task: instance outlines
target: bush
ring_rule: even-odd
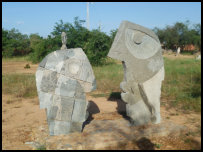
[[[29,54],[30,58],[29,58],[33,63],[37,63],[41,61],[46,55],[54,51],[59,49],[62,45],[61,40],[61,33],[66,31],[67,37],[67,48],[82,48],[86,54],[89,60],[92,65],[100,65],[104,64],[108,52],[110,48],[117,31],[118,30],[112,30],[110,36],[103,32],[97,29],[90,31],[81,25],[86,21],[80,20],[75,16],[73,24],[69,23],[64,23],[61,19],[55,26],[51,35],[48,35],[48,38],[43,38],[36,34],[32,34],[28,37],[27,35],[23,35],[19,32],[17,30],[13,29],[9,31],[2,29],[3,46],[2,53],[2,57],[8,57],[25,55]]]
[[[11,29],[10,31],[2,29],[2,45],[3,43],[2,52],[2,56],[5,57],[19,56],[23,56],[30,53],[30,42],[28,36],[26,35],[21,34],[18,30],[14,29]]]
[[[24,68],[26,69],[30,68],[30,65],[28,64],[26,64]]]
[[[89,38],[84,47],[84,50],[89,60],[92,65],[100,65],[104,63],[105,62],[105,58],[107,55],[110,48],[111,42],[110,37],[108,36],[104,33],[97,30],[93,30],[91,33]]]

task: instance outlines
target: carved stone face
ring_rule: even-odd
[[[146,28],[136,24],[127,21],[123,21],[120,26],[108,55],[109,57],[123,61],[129,69],[133,69],[131,71],[133,76],[137,83],[138,82],[143,82],[147,80],[153,76],[160,70],[163,65],[163,60],[161,50],[161,46],[158,37],[150,30]]]
[[[82,130],[83,122],[87,119],[88,115],[87,109],[88,105],[86,98],[85,92],[89,92],[96,89],[96,82],[94,74],[91,66],[87,57],[81,48],[76,48],[74,49],[58,50],[51,53],[46,56],[39,65],[36,74],[36,80],[37,88],[40,104],[40,108],[46,108],[47,119],[49,127],[49,131],[50,135],[68,134],[68,133]]]
[[[40,64],[36,74],[37,88],[38,92],[41,91],[45,93],[49,93],[61,95],[61,94],[65,96],[73,97],[77,89],[76,81],[82,88],[84,93],[85,92],[89,92],[96,89],[96,82],[95,77],[90,64],[86,56],[82,50],[82,49],[77,48],[79,49],[60,50],[53,52],[46,56]]]
[[[136,24],[125,21],[122,22],[116,35],[114,41],[110,50],[108,56],[115,59],[121,60],[123,65],[124,71],[124,78],[120,85],[122,91],[121,96],[122,100],[127,103],[126,106],[126,114],[131,118],[131,122],[135,125],[141,125],[145,124],[149,122],[158,123],[160,122],[160,102],[161,86],[161,82],[164,78],[164,72],[163,59],[161,51],[161,46],[157,36],[150,30],[146,28]]]
[[[64,45],[66,45],[67,41],[67,37],[65,32],[62,32],[61,37],[63,46]],[[67,49],[65,46],[64,49]]]

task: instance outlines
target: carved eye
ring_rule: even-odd
[[[138,45],[142,43],[142,38],[143,40],[144,33],[143,33],[139,32],[141,33],[135,34],[137,35],[133,34],[133,39],[134,43]]]
[[[161,47],[159,43],[154,39],[148,35],[140,31],[131,29],[126,29],[125,36],[125,42],[126,46],[131,54],[135,57],[139,59],[146,59],[152,57]]]

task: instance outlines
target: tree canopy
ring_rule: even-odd
[[[63,22],[63,20],[59,20],[59,22],[56,22],[53,30],[47,38],[43,38],[38,34],[30,34],[29,36],[25,34],[21,34],[18,30],[14,28],[10,30],[2,29],[2,57],[6,57],[19,56],[29,55],[32,62],[37,63],[41,61],[46,55],[56,50],[59,50],[62,44],[61,39],[61,33],[66,31],[67,37],[67,48],[82,48],[86,54],[92,65],[100,65],[104,63],[108,52],[110,48],[118,29],[112,30],[110,32],[110,36],[100,30],[100,28],[92,30],[90,31],[82,25],[86,22],[75,16],[73,23]],[[177,22],[171,26],[167,25],[166,27],[162,29],[155,27],[153,30],[158,36],[162,45],[168,49],[177,49],[178,46],[182,48],[186,45],[193,44],[201,52],[201,24],[195,24],[190,27],[190,22],[186,21],[185,23]]]
[[[201,50],[201,24],[195,24],[191,27],[190,28],[190,23],[191,22],[187,21],[183,23],[181,22],[177,22],[173,25],[171,26],[167,25],[166,27],[162,29],[155,27],[153,30],[158,36],[163,46],[164,46],[168,49],[177,49],[177,47],[179,47],[183,49],[186,45],[194,45],[200,52]]]

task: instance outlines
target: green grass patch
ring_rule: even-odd
[[[103,97],[108,97],[109,95],[109,93],[99,93],[97,94],[92,94],[90,95],[96,98]]]
[[[173,59],[164,58],[165,66],[165,78],[162,84],[162,93],[161,98],[168,102],[167,103],[173,107],[180,108],[186,110],[191,110],[199,112],[201,111],[201,61],[193,59]],[[102,66],[93,66],[94,73],[96,78],[97,86],[97,94],[93,92],[94,93],[89,94],[95,97],[100,97],[113,98],[120,99],[120,94],[121,90],[120,88],[120,84],[123,80],[123,66],[117,61],[109,60],[110,62]],[[25,74],[7,74],[2,76],[2,93],[15,95],[17,97],[36,97],[37,93],[35,75]]]
[[[193,59],[172,59],[164,58],[165,66],[165,78],[162,84],[162,99],[166,99],[166,100],[170,106],[180,108],[186,110],[192,110],[197,112],[201,112],[201,61]],[[110,64],[103,65],[105,66],[93,67],[93,68],[97,83],[97,91],[101,93],[97,94],[93,94],[92,96],[97,97],[103,97],[120,99],[120,94],[121,90],[120,88],[120,84],[123,80],[123,69],[122,64],[117,64],[115,61]]]
[[[37,150],[46,150],[46,145],[40,145],[40,146],[35,149]]]
[[[155,143],[154,146],[159,149],[161,148],[162,144]]]
[[[96,78],[97,86],[97,90],[100,92],[107,93],[116,92],[120,91],[120,83],[123,79],[123,69],[122,64],[110,63],[112,64],[107,64],[103,66],[95,67],[93,67],[94,73]]]
[[[182,109],[189,110],[193,110],[199,112],[201,111],[201,61],[200,61],[193,59],[179,59],[173,60],[165,58],[164,57],[165,67],[165,80],[163,81],[162,88],[162,97],[168,99],[170,99],[171,102],[169,104],[174,107],[180,106]]]
[[[185,55],[192,55],[198,52],[198,50],[187,51],[183,51],[183,49],[180,53],[180,54]]]
[[[14,61],[12,62],[25,61],[29,61],[29,56],[14,56],[16,57],[11,57],[7,58],[7,57],[2,58],[2,62],[9,62]]]
[[[7,75],[2,75],[2,93],[7,94],[11,94],[17,97],[25,97],[23,98],[31,97],[29,98],[38,96],[37,95],[36,84],[35,75],[25,74],[5,74]]]

